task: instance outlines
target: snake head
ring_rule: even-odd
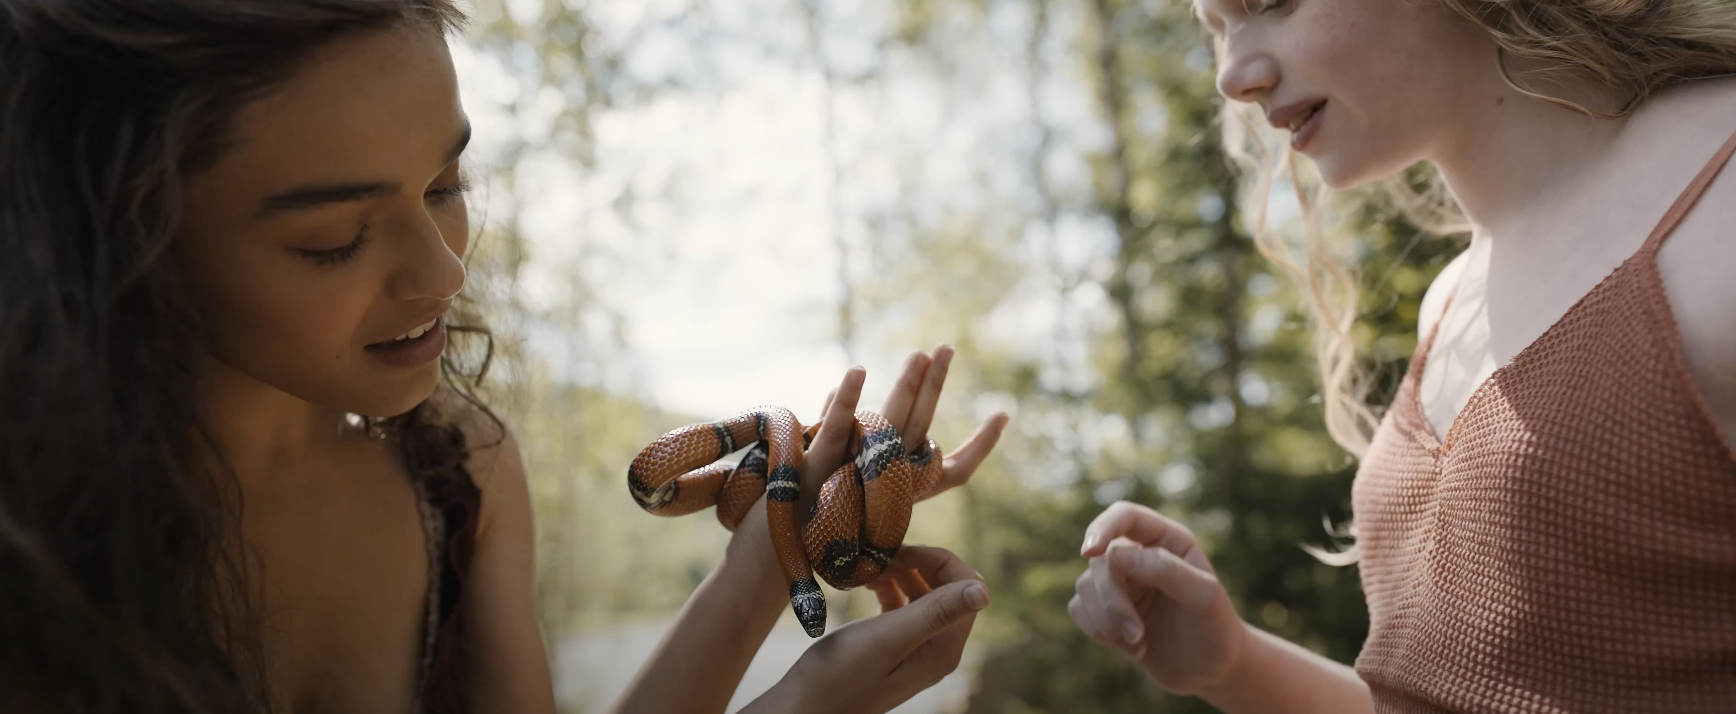
[[[827,617],[826,600],[817,582],[810,578],[804,578],[791,586],[790,597],[792,608],[804,630],[811,638],[817,638],[824,634]]]

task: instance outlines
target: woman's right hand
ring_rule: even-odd
[[[934,684],[956,669],[977,612],[988,605],[990,595],[979,574],[952,553],[940,548],[907,545],[900,549],[878,581],[867,586],[878,594],[882,614],[849,623],[811,645],[770,695],[766,711],[795,712],[823,711],[838,714],[883,714]]]
[[[1184,526],[1145,506],[1119,501],[1108,508],[1088,526],[1081,552],[1090,564],[1076,582],[1076,594],[1068,604],[1069,614],[1083,632],[1100,643],[1122,650],[1167,691],[1183,695],[1202,695],[1226,683],[1242,655],[1251,633],[1237,614],[1195,538]]]

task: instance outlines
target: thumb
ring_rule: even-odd
[[[887,641],[897,649],[901,658],[944,630],[987,606],[990,599],[987,587],[979,580],[967,579],[946,584],[918,598],[906,606],[880,615],[885,621]]]
[[[1222,592],[1221,585],[1214,574],[1193,565],[1172,551],[1159,546],[1141,547],[1128,542],[1118,542],[1111,545],[1108,555],[1111,574],[1118,580],[1124,580],[1152,588],[1167,596],[1188,612],[1202,615],[1215,604]]]

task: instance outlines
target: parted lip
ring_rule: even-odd
[[[448,311],[451,305],[443,305],[437,310],[426,313],[417,318],[415,322],[410,323],[383,339],[370,343],[374,345],[389,343],[417,328],[439,319]]]
[[[1311,98],[1280,106],[1270,111],[1267,115],[1268,122],[1276,129],[1288,129],[1291,122],[1295,119],[1305,114],[1311,110],[1325,103],[1325,99]]]

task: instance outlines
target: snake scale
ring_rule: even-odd
[[[840,590],[872,583],[896,553],[906,534],[914,501],[931,490],[939,480],[943,466],[935,443],[930,439],[908,452],[898,432],[881,414],[857,411],[844,462],[822,485],[805,528],[798,528],[796,513],[805,450],[819,430],[819,424],[805,430],[788,409],[764,405],[721,420],[676,428],[645,447],[629,466],[629,491],[640,506],[658,516],[680,516],[715,506],[719,521],[732,532],[763,493],[767,498],[767,516],[773,544],[799,622],[811,638],[824,634],[827,604],[813,574]],[[725,456],[752,445],[738,463],[722,461]]]

